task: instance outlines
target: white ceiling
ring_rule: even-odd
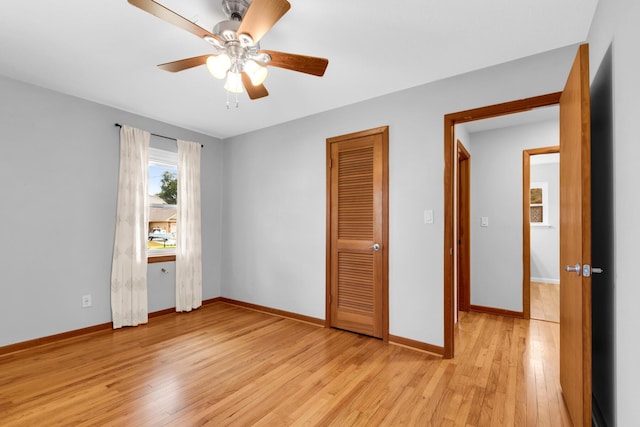
[[[222,82],[213,78],[203,66],[174,74],[157,69],[157,64],[213,52],[208,43],[128,4],[126,0],[3,0],[0,9],[0,74],[221,138],[233,136],[444,78],[584,41],[598,0],[348,0],[290,0],[292,8],[261,41],[261,48],[329,58],[328,70],[322,78],[271,67],[265,84],[271,95],[252,102],[242,93],[239,108],[226,109],[226,95]],[[221,0],[159,0],[163,4],[208,29],[225,18],[220,9]]]

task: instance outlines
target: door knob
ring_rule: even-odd
[[[581,267],[580,263],[576,263],[576,265],[574,266],[566,266],[565,269],[566,272],[575,272],[579,277],[581,273]]]
[[[375,251],[379,251],[381,246],[379,245],[381,244],[376,243],[369,247]]]

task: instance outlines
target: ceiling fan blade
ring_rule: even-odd
[[[166,71],[173,72],[177,72],[181,71],[206,64],[207,59],[211,56],[216,56],[208,54],[206,55],[189,58],[171,62],[157,65],[158,67]]]
[[[220,41],[218,37],[187,19],[158,3],[152,0],[128,0],[129,3],[167,22],[185,30],[201,38],[208,36]]]
[[[290,8],[291,6],[287,0],[253,0],[249,6],[245,14],[237,31],[237,34],[246,34],[250,35],[256,44]]]
[[[248,94],[249,98],[253,100],[268,96],[269,94],[265,86],[261,84],[257,86],[253,85],[250,78],[244,71],[241,75],[243,84]]]
[[[315,57],[268,50],[262,50],[258,53],[268,53],[271,57],[271,61],[266,64],[267,65],[291,70],[317,76],[323,76],[328,65],[328,59]]]

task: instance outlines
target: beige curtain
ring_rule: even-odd
[[[201,247],[201,218],[200,165],[201,145],[196,143],[178,140],[178,181],[176,267],[176,311],[190,311],[202,305],[202,270]]]
[[[111,284],[111,300],[113,329],[147,323],[148,319],[147,286],[147,256],[148,152],[150,133],[122,125],[120,133],[120,162],[115,240],[112,265]]]

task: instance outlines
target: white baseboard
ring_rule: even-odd
[[[530,280],[532,282],[537,282],[544,283],[560,285],[560,280],[558,279],[547,278],[531,277]]]

